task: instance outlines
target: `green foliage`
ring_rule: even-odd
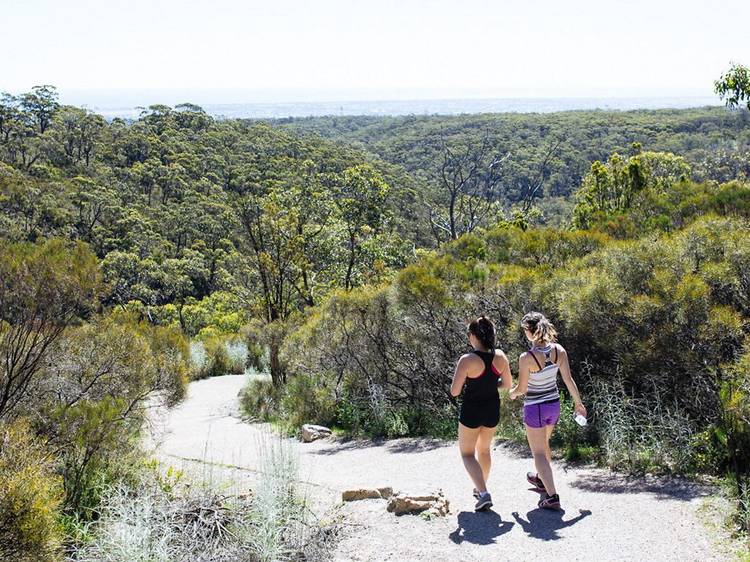
[[[281,396],[283,389],[274,384],[269,378],[263,377],[251,377],[243,388],[240,394],[240,405],[243,416],[247,419],[257,421],[274,421],[279,420]]]
[[[404,169],[413,179],[423,204],[414,229],[422,228],[416,240],[422,245],[435,238],[429,228],[431,211],[446,211],[440,202],[441,184],[433,173],[442,159],[444,142],[454,148],[456,153],[487,140],[490,152],[509,156],[503,162],[498,203],[505,207],[521,203],[536,186],[532,199],[544,213],[531,224],[560,225],[571,215],[565,201],[579,186],[594,161],[606,162],[612,152],[628,155],[634,142],[640,143],[645,151],[668,152],[681,156],[694,168],[719,151],[734,151],[746,149],[750,140],[747,111],[729,113],[721,107],[683,110],[575,111],[546,114],[489,114],[446,116],[405,116],[395,117],[337,116],[284,119],[272,122],[278,127],[291,131],[312,134],[363,147],[378,158]],[[699,180],[730,181],[738,176],[726,176],[722,169],[702,168]]]
[[[376,435],[431,433],[437,420],[455,424],[456,405],[447,391],[454,362],[465,348],[465,321],[481,309],[497,322],[500,346],[513,358],[526,346],[516,322],[527,309],[545,309],[558,327],[596,424],[584,433],[566,416],[557,436],[569,459],[594,456],[591,445],[600,445],[603,460],[612,466],[637,471],[692,472],[699,469],[722,471],[731,460],[701,434],[707,427],[726,428],[723,411],[739,414],[718,392],[728,375],[720,366],[737,361],[749,310],[742,294],[750,284],[745,268],[750,255],[750,240],[744,219],[705,217],[674,233],[617,243],[597,232],[501,228],[461,239],[405,268],[391,285],[334,294],[288,338],[289,350],[306,349],[304,354],[288,354],[290,380],[307,373],[323,373],[336,403],[335,423],[352,431]],[[518,424],[518,413],[508,404],[504,428]],[[732,375],[734,400],[743,403],[742,384]]]
[[[39,433],[46,436],[56,448],[65,491],[64,507],[68,514],[85,521],[96,517],[98,504],[103,492],[110,484],[130,477],[132,460],[137,454],[141,427],[145,419],[147,399],[172,405],[184,396],[187,383],[189,352],[185,338],[173,329],[138,323],[125,315],[100,319],[67,332],[52,351],[44,385],[32,403],[39,419]]]
[[[285,387],[280,400],[280,411],[284,422],[288,427],[298,429],[303,423],[319,423],[325,425],[332,425],[335,420],[336,403],[335,390],[327,383],[325,375],[316,375],[308,373],[304,373],[290,380]]]
[[[0,237],[0,277],[2,284],[0,295],[0,354],[5,358],[0,365],[0,420],[9,418],[36,388],[50,348],[61,336],[65,327],[91,314],[100,288],[100,279],[95,258],[83,243],[69,244],[57,239],[49,240],[39,244],[23,243],[9,243]]]
[[[199,379],[216,376],[231,374],[239,375],[245,373],[245,358],[230,355],[227,345],[231,342],[225,338],[216,336],[203,339],[202,343],[204,347],[205,357],[201,366],[196,370],[194,378]]]
[[[740,64],[732,63],[729,70],[722,74],[722,76],[714,82],[715,91],[726,103],[727,107],[737,107],[746,104],[748,109],[750,109],[750,69]]]
[[[590,172],[584,177],[581,187],[576,193],[577,202],[573,212],[573,225],[578,228],[587,229],[623,214],[638,204],[637,199],[652,192],[657,196],[670,189],[674,185],[689,178],[691,174],[691,168],[684,159],[670,153],[640,152],[640,146],[635,146],[633,150],[634,154],[625,160],[616,153],[610,156],[606,164],[597,161],[592,164]],[[624,236],[633,235],[629,231]]]
[[[53,472],[53,458],[42,442],[36,440],[27,422],[19,421],[8,425],[0,424],[0,559],[27,562],[61,560],[62,529],[58,523],[58,511],[62,498],[60,480]]]

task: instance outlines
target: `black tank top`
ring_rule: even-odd
[[[498,385],[498,381],[501,376],[499,372],[494,368],[493,363],[495,356],[494,350],[487,352],[476,350],[472,351],[484,361],[484,370],[480,376],[475,378],[466,377],[463,401],[476,401],[499,400]]]

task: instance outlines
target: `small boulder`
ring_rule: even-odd
[[[380,487],[382,488],[378,488],[380,495],[383,499],[389,499],[393,494],[393,488],[391,487]]]
[[[323,426],[311,424],[304,424],[301,429],[301,434],[303,442],[311,442],[323,438],[330,436],[332,432],[329,428]]]
[[[446,516],[449,512],[449,501],[444,497],[442,489],[433,494],[423,495],[411,495],[399,493],[391,497],[387,506],[387,510],[397,515],[407,514],[408,513],[415,514],[425,512],[435,516]]]
[[[393,489],[390,487],[384,487],[380,488],[363,488],[347,490],[342,493],[342,501],[348,502],[351,501],[356,501],[366,499],[387,499],[391,497],[393,493]]]
[[[359,489],[346,490],[342,494],[342,500],[346,502],[352,501],[356,501],[366,499],[381,499],[381,495],[378,489],[363,488]]]

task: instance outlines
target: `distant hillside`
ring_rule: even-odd
[[[275,127],[315,135],[360,147],[389,162],[402,166],[429,190],[434,188],[436,174],[441,161],[442,137],[455,145],[477,144],[486,137],[498,153],[510,155],[504,166],[504,196],[510,204],[517,201],[523,196],[523,186],[536,178],[547,151],[553,152],[543,172],[543,188],[538,195],[567,197],[576,189],[593,160],[604,160],[613,152],[627,153],[634,142],[640,143],[645,150],[666,151],[684,156],[693,166],[697,180],[712,179],[723,181],[736,177],[740,169],[725,170],[728,160],[735,169],[747,164],[746,152],[750,146],[750,112],[732,111],[718,107],[705,108],[626,111],[576,111],[539,114],[487,114],[447,116],[370,117],[366,116],[293,118],[268,121]]]

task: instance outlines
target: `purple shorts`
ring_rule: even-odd
[[[550,425],[555,425],[559,419],[560,413],[560,400],[531,405],[524,405],[524,424],[532,428],[541,428]]]

